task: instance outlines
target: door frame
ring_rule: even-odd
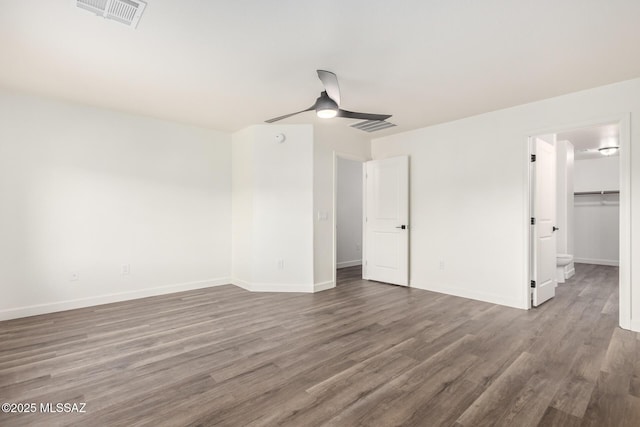
[[[531,310],[530,285],[530,274],[532,261],[531,244],[531,228],[530,224],[532,191],[531,174],[532,165],[530,159],[533,147],[533,140],[536,136],[561,132],[586,127],[617,123],[619,127],[620,187],[620,226],[619,230],[620,246],[619,285],[619,325],[624,329],[631,330],[631,235],[631,192],[631,113],[624,113],[568,124],[563,124],[529,131],[526,140],[526,155],[524,159],[526,163],[524,180],[525,186],[523,229],[525,245],[524,251],[525,257],[523,277],[523,306]]]
[[[333,203],[332,214],[333,228],[332,232],[333,248],[332,260],[333,278],[333,282],[337,287],[337,188],[338,184],[337,167],[338,158],[361,162],[364,169],[364,164],[371,159],[360,156],[333,150],[333,198],[332,205]],[[364,184],[364,177],[362,181],[363,197],[363,213],[364,211],[365,193]],[[364,254],[364,233],[363,235],[363,240],[361,243],[361,254]]]

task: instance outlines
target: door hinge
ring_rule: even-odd
[[[532,216],[530,223],[532,224],[530,225],[535,225],[536,223],[536,219],[533,217]]]
[[[531,154],[531,157],[530,155],[531,162],[536,162],[536,154]]]
[[[535,280],[531,280],[530,284],[531,286],[531,288],[536,288],[536,282]]]

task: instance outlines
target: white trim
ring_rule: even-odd
[[[575,275],[575,268],[572,268],[567,271],[565,271],[565,280],[569,279]]]
[[[631,113],[624,113],[580,122],[530,131],[526,136],[527,156],[523,156],[528,164],[532,136],[561,132],[584,127],[589,127],[617,122],[619,126],[620,166],[620,225],[619,296],[619,324],[621,328],[640,331],[640,320],[632,322],[631,317],[632,300],[631,295]],[[524,228],[525,242],[525,263],[523,285],[523,302],[527,308],[531,308],[529,300],[530,286],[529,271],[531,263],[530,244],[530,179],[529,166],[525,168],[523,224],[526,224]]]
[[[231,282],[231,284],[248,291],[252,291],[252,287],[250,283],[239,279],[233,279],[232,277]]]
[[[411,280],[410,285],[411,288],[424,290],[459,297],[495,304],[522,309],[527,309],[527,306],[523,306],[521,302],[516,299],[510,299],[504,298],[500,295],[487,293],[476,291],[469,291],[468,289],[458,288],[441,284],[435,284],[423,285]]]
[[[334,156],[335,157],[333,158],[338,157],[348,160],[364,163],[370,160],[369,158],[343,152],[333,150]]]
[[[55,302],[15,308],[10,309],[0,310],[0,321],[69,310],[89,307],[112,303],[168,294],[230,284],[231,282],[229,278],[213,279],[169,285],[132,291],[122,292],[97,296]]]
[[[356,266],[362,265],[362,260],[360,259],[358,260],[353,260],[349,261],[339,262],[336,264],[337,268],[338,269]]]
[[[619,260],[620,264],[619,277],[619,325],[625,329],[632,329],[640,332],[640,328],[632,327],[631,322],[632,313],[631,274],[631,170],[631,114],[627,112],[619,121],[620,168],[620,225]]]
[[[314,292],[320,292],[326,290],[331,289],[336,287],[336,282],[334,281],[325,281],[327,282],[323,282],[314,284]]]
[[[528,309],[532,309],[532,290],[530,286],[532,275],[533,257],[531,249],[532,243],[532,230],[530,221],[533,203],[532,202],[533,193],[531,189],[533,177],[533,166],[531,160],[531,156],[533,153],[533,138],[527,135],[526,142],[526,150],[523,156],[525,162],[524,173],[523,211],[524,213],[524,237],[525,245],[524,252],[525,258],[522,282],[526,284],[521,299],[522,308]]]
[[[368,269],[368,258],[366,237],[367,233],[367,213],[366,209],[367,205],[367,162],[363,162],[362,167],[362,180],[363,184],[362,193],[362,244],[361,248],[362,252],[362,276],[364,280],[369,280]]]
[[[602,265],[607,266],[619,266],[620,264],[618,260],[593,259],[585,258],[574,258],[574,262],[576,263],[587,264]]]
[[[266,292],[289,293],[291,292],[296,293],[314,293],[314,286],[310,284],[285,284],[275,283],[253,282],[249,282],[238,279],[231,279],[232,284],[251,292]]]

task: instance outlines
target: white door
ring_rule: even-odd
[[[532,163],[532,202],[533,206],[532,213],[532,240],[533,244],[532,253],[532,296],[533,306],[538,306],[555,296],[556,278],[556,252],[555,223],[556,211],[555,207],[556,199],[556,162],[555,149],[553,145],[539,138],[534,138],[534,147],[535,159]]]
[[[407,156],[391,158],[366,162],[364,166],[365,180],[364,226],[364,255],[363,278],[366,279],[406,286],[409,282],[409,221],[409,164]]]

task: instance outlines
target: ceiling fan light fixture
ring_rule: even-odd
[[[603,155],[608,156],[615,154],[619,149],[619,147],[617,146],[611,146],[607,147],[602,147],[597,150]]]
[[[337,113],[337,110],[333,109],[321,109],[323,110],[317,109],[316,113],[319,118],[332,118],[336,117]]]
[[[316,113],[319,118],[333,118],[337,116],[338,111],[338,107],[337,103],[333,100],[324,92],[317,100],[315,105],[316,109]]]

